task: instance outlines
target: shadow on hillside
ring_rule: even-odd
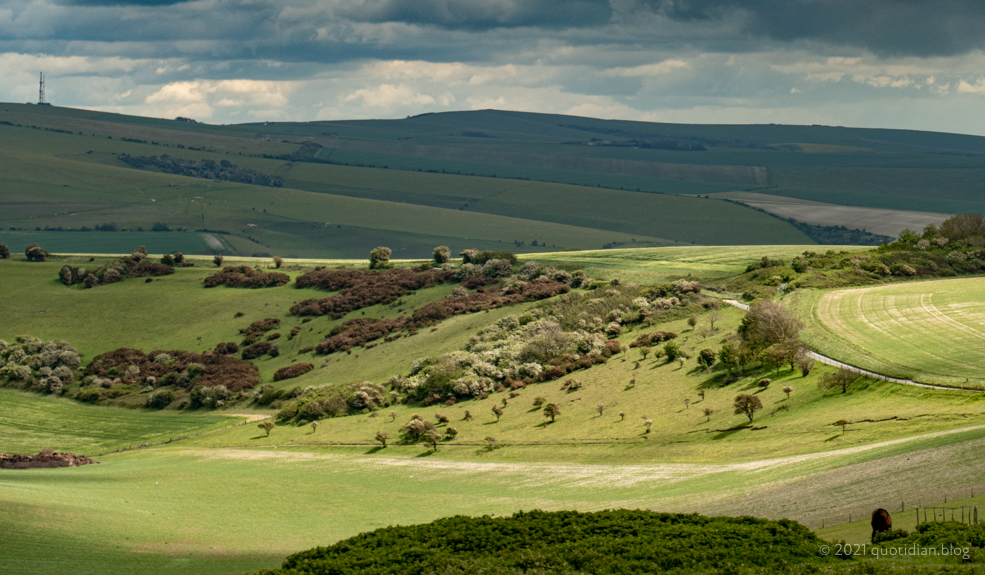
[[[725,439],[729,437],[733,434],[742,430],[750,428],[751,426],[747,424],[744,425],[736,426],[727,430],[720,432],[711,438],[714,440]]]
[[[375,446],[364,453],[367,454],[374,454],[386,448],[379,446]]]

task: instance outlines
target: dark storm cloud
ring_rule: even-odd
[[[530,26],[546,28],[579,27],[591,27],[605,24],[613,16],[609,0],[365,0],[340,3],[337,13],[354,21],[373,22],[398,22],[422,25],[433,25],[445,28],[478,30],[505,27],[521,27]]]
[[[982,32],[985,21],[985,3],[980,0],[663,0],[643,0],[657,12],[681,23],[705,21],[738,22],[747,33],[777,41],[814,40],[834,45],[863,48],[884,56],[948,56],[970,52],[985,47],[985,36]]]

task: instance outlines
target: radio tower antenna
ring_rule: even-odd
[[[45,94],[44,79],[44,73],[42,72],[40,73],[39,96],[38,105],[44,106],[51,105],[46,102]]]

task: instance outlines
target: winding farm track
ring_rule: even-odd
[[[888,376],[854,366],[818,353],[813,351],[809,351],[808,356],[821,363],[843,369],[846,369],[865,376],[890,382],[919,387],[934,389],[957,391],[971,391],[983,393],[982,390],[969,389],[953,386],[946,386],[929,384],[917,382],[910,379],[896,378]],[[750,306],[733,299],[723,299],[724,302],[735,307],[748,311]]]

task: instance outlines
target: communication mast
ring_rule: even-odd
[[[42,71],[40,74],[39,95],[38,106],[50,106],[50,103],[46,102],[44,82],[44,74]]]

